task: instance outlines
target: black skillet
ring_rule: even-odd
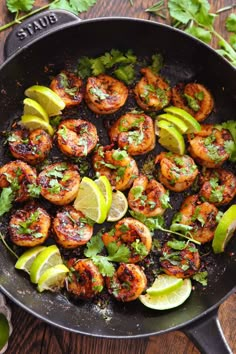
[[[175,29],[149,21],[126,18],[110,18],[81,21],[72,14],[61,11],[47,11],[32,18],[17,27],[8,38],[5,49],[6,62],[0,68],[0,101],[1,113],[0,130],[8,129],[10,121],[21,114],[25,88],[37,83],[48,85],[50,72],[57,73],[64,67],[65,63],[84,55],[93,57],[113,48],[124,50],[133,49],[135,53],[141,56],[149,56],[154,53],[162,53],[165,59],[164,75],[173,83],[181,81],[198,81],[206,85],[212,92],[215,98],[215,109],[207,122],[218,122],[235,118],[236,106],[236,70],[209,47],[197,40]],[[236,256],[232,255],[236,250],[236,243],[232,240],[224,254],[217,256],[211,268],[209,284],[206,288],[197,287],[186,302],[178,308],[164,312],[151,310],[136,302],[126,304],[116,303],[106,310],[99,310],[97,306],[88,303],[76,305],[71,302],[62,294],[38,293],[30,283],[27,276],[13,269],[14,260],[0,242],[0,290],[20,306],[39,318],[64,329],[77,333],[108,338],[134,338],[160,334],[173,330],[182,330],[192,339],[202,353],[224,354],[232,352],[225,340],[217,318],[218,307],[235,289]],[[3,162],[3,150],[0,150]]]

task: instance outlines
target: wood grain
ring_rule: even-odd
[[[7,354],[45,354],[49,353],[64,354],[116,354],[120,353],[125,354],[199,354],[199,352],[183,333],[179,332],[172,332],[162,335],[138,339],[118,340],[104,339],[77,335],[49,325],[26,312],[16,305],[9,301],[12,311],[12,321],[14,330],[10,338]],[[153,0],[134,0],[134,6],[131,6],[129,0],[98,0],[96,5],[87,12],[80,15],[82,19],[88,18],[112,16],[124,16],[149,19],[161,22],[165,21],[155,17],[143,11],[157,1]],[[226,338],[234,353],[236,353],[236,294],[233,294],[220,306],[219,317]],[[0,25],[12,20],[12,16],[6,10],[5,1],[1,0],[0,5]],[[226,39],[228,35],[224,27],[224,23],[225,19],[228,14],[224,13],[216,21],[216,28]],[[233,0],[210,0],[212,12],[213,11],[233,3]],[[0,33],[0,63],[3,63],[3,51],[5,39],[10,31],[10,29]],[[39,0],[35,4],[38,6],[48,3],[47,1]],[[216,46],[216,41],[213,41],[211,45]]]

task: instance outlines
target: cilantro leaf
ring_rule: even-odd
[[[193,19],[199,8],[199,5],[197,0],[181,0],[183,1],[175,0],[169,0],[168,2],[168,6],[169,12],[171,17],[176,20],[183,24],[187,24],[189,21]]]
[[[160,54],[155,54],[153,55],[152,56],[152,63],[150,67],[153,72],[157,74],[158,72],[159,74],[159,72],[163,66],[164,60],[162,55]]]
[[[101,252],[104,247],[103,240],[102,242],[101,236],[101,232],[94,236],[93,236],[87,244],[87,248],[85,249],[84,253],[86,257],[91,258]]]
[[[207,280],[208,272],[206,271],[202,271],[204,272],[199,272],[192,276],[192,280],[193,279],[198,282],[202,284],[204,286],[206,286],[208,281]]]
[[[167,245],[173,249],[176,250],[182,250],[186,248],[187,244],[185,241],[181,241],[174,239],[172,240],[167,242]]]
[[[20,11],[22,11],[26,12],[30,11],[33,7],[35,0],[7,0],[6,3],[8,10],[13,13]]]
[[[227,17],[226,22],[226,27],[227,31],[236,33],[236,14],[234,13],[232,13]]]
[[[98,268],[100,272],[103,276],[107,276],[110,277],[114,275],[115,269],[112,263],[110,262],[109,261],[108,257],[98,255],[93,257],[92,258],[92,259],[94,263]]]
[[[209,43],[211,41],[212,37],[211,32],[207,30],[197,26],[194,26],[187,28],[186,31],[189,35],[190,34],[206,43]]]
[[[234,48],[232,49],[236,50],[236,34],[234,34],[230,36],[229,39],[230,45]]]
[[[0,216],[1,216],[10,210],[12,206],[12,203],[14,199],[14,193],[11,187],[5,187],[7,188],[3,188],[0,197]]]
[[[134,68],[132,64],[128,64],[130,65],[122,66],[121,66],[114,71],[114,73],[117,79],[118,79],[125,82],[128,85],[133,83],[135,76],[135,72]]]
[[[77,14],[83,12],[87,11],[87,10],[97,2],[97,0],[69,0],[69,2],[74,11],[78,12],[77,13]]]
[[[128,262],[130,255],[130,251],[128,247],[123,244],[119,246],[114,242],[111,242],[107,247],[108,252],[109,256],[107,257],[110,261],[117,262]]]
[[[233,145],[231,141],[230,140],[231,144],[228,143],[226,147],[226,148],[230,149],[230,157],[229,159],[234,162],[236,161],[236,121],[230,120],[229,121],[223,122],[221,125],[221,126],[229,131],[233,139],[234,143]]]

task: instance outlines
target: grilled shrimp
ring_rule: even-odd
[[[37,179],[38,183],[41,187],[41,195],[46,199],[52,203],[58,205],[64,205],[68,204],[74,200],[78,192],[80,181],[80,177],[77,166],[63,162],[59,162],[47,166],[43,171],[41,171]]]
[[[223,169],[214,169],[216,170],[206,169],[203,173],[200,179],[200,183],[202,184],[199,194],[202,200],[212,203],[217,206],[228,204],[232,200],[236,194],[236,179],[235,175],[231,172]]]
[[[161,251],[162,255],[160,259],[160,263],[162,268],[165,273],[171,276],[174,276],[178,278],[188,278],[195,274],[199,270],[200,266],[200,256],[198,251],[194,244],[192,243],[187,244],[185,248],[181,250],[177,251],[169,246],[167,242],[163,247]]]
[[[137,155],[144,154],[154,149],[155,145],[155,134],[153,121],[148,115],[142,114],[128,113],[118,119],[111,127],[109,131],[109,135],[112,143],[117,143],[120,149],[124,149],[131,155]]]
[[[71,107],[80,104],[83,98],[82,86],[83,84],[82,80],[79,77],[72,73],[64,70],[56,76],[51,82],[50,87],[64,102],[66,106],[67,107]]]
[[[117,149],[117,150],[111,148],[111,146],[100,146],[93,156],[93,166],[95,171],[101,175],[105,175],[109,180],[112,186],[116,189],[122,191],[129,188],[132,184],[135,178],[138,174],[138,168],[136,163],[134,159],[128,155],[126,151]]]
[[[207,202],[201,202],[198,195],[191,195],[186,198],[182,204],[179,212],[177,215],[177,219],[180,224],[188,225],[192,227],[192,229],[190,232],[193,238],[194,239],[202,243],[210,242],[213,239],[215,230],[217,225],[217,219],[218,209],[214,205]]]
[[[77,260],[73,258],[68,261],[67,265],[70,271],[68,280],[67,284],[67,288],[68,292],[77,297],[81,299],[90,299],[92,298],[103,290],[104,280],[97,267],[91,260],[87,259],[81,259]]]
[[[37,129],[32,131],[18,129],[18,130],[13,131],[8,139],[9,144],[9,148],[12,154],[16,159],[20,159],[32,165],[35,165],[42,161],[46,158],[50,151],[52,147],[52,140],[48,133],[41,129]]]
[[[89,77],[87,81],[85,95],[85,100],[89,108],[94,112],[98,114],[110,114],[115,112],[121,108],[125,103],[128,97],[128,88],[120,81],[110,76],[103,74],[101,74],[96,77]]]
[[[158,111],[168,105],[171,99],[171,89],[169,85],[161,76],[154,74],[150,68],[143,68],[140,72],[144,75],[141,79],[136,85],[134,89],[135,96],[137,103],[143,110],[148,111]]]
[[[145,274],[142,269],[138,265],[121,263],[114,275],[111,277],[106,277],[106,285],[109,293],[113,295],[118,301],[127,302],[133,301],[139,297],[145,289],[147,284],[147,279]]]
[[[16,161],[12,161],[4,165],[0,169],[0,188],[11,187],[13,191],[16,202],[23,202],[27,200],[31,197],[30,192],[30,187],[36,185],[36,173],[34,169],[26,163],[17,159]]]
[[[56,137],[58,146],[62,153],[68,156],[77,157],[87,156],[96,145],[98,140],[98,136],[96,127],[91,123],[87,121],[79,119],[68,119],[61,122],[56,133]]]
[[[153,179],[149,180],[147,176],[141,174],[134,182],[132,187],[129,192],[128,197],[128,203],[130,208],[135,211],[143,214],[148,217],[152,217],[163,214],[168,206],[169,199],[168,194],[162,184]]]
[[[185,84],[181,83],[177,85],[172,89],[172,100],[174,105],[185,110],[195,117],[196,120],[200,122],[204,120],[208,117],[212,110],[214,105],[214,101],[212,96],[208,89],[202,85],[197,83],[191,83]]]
[[[46,211],[43,208],[32,203],[27,205],[22,209],[17,210],[11,217],[9,224],[9,232],[11,240],[16,245],[24,247],[32,247],[43,244],[49,235],[50,223],[51,225],[50,217]]]
[[[163,184],[169,189],[176,192],[180,192],[185,190],[190,187],[193,183],[198,174],[198,169],[194,161],[190,156],[186,155],[180,155],[168,152],[161,152],[156,158],[155,163],[161,164],[158,173],[158,177],[159,181]]]
[[[203,166],[210,168],[215,168],[219,167],[228,159],[230,155],[227,151],[226,144],[231,142],[233,143],[232,137],[229,131],[225,129],[221,129],[216,126],[209,124],[203,124],[201,131],[193,134],[189,134],[188,138],[190,146],[189,147],[189,152],[196,162]]]
[[[130,218],[125,218],[119,221],[115,225],[115,229],[110,232],[107,232],[102,235],[102,240],[106,247],[112,242],[114,242],[119,246],[124,243],[129,249],[130,251],[130,256],[128,262],[131,263],[136,263],[145,258],[149,253],[151,249],[152,243],[152,237],[150,232],[148,228],[138,220],[128,217]]]
[[[71,206],[66,206],[61,210],[57,212],[56,216],[53,221],[52,225],[55,236],[56,243],[60,244],[64,248],[70,249],[71,248],[75,248],[85,244],[89,241],[92,236],[93,232],[93,226],[89,225],[86,221],[84,214],[82,212],[78,211]]]

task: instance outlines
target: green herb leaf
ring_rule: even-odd
[[[234,144],[233,145],[231,142],[230,147],[228,143],[228,148],[230,148],[230,157],[229,159],[234,162],[236,161],[236,121],[232,120],[228,120],[230,121],[223,122],[221,125],[223,128],[229,130],[230,133],[233,139]]]
[[[132,64],[128,64],[130,65],[123,66],[123,65],[118,68],[114,71],[114,76],[115,74],[116,78],[124,82],[128,85],[132,84],[135,78],[135,72],[134,68]]]
[[[236,52],[236,34],[234,34],[230,36],[229,39],[230,44]]]
[[[198,282],[202,284],[203,286],[207,286],[207,282],[208,282],[207,278],[208,276],[208,272],[206,271],[202,271],[204,272],[199,272],[192,276],[192,280],[193,279]]]
[[[101,252],[104,247],[104,246],[103,242],[101,238],[102,232],[101,232],[96,235],[93,236],[87,244],[87,248],[85,249],[84,254],[86,257],[91,258]]]
[[[107,276],[110,277],[114,275],[115,269],[112,263],[110,262],[109,261],[108,257],[97,255],[98,256],[93,256],[92,259],[94,263],[98,268],[100,272],[103,276]]]
[[[226,22],[226,27],[227,31],[236,33],[236,14],[234,13],[232,13],[227,17]]]
[[[7,188],[3,188],[0,197],[0,216],[1,216],[10,210],[12,206],[12,203],[14,199],[14,193],[11,187],[5,187]]]
[[[130,255],[130,251],[128,247],[123,244],[118,246],[115,242],[111,242],[107,247],[108,253],[108,260],[115,262],[123,262],[127,263],[129,259]]]
[[[20,11],[28,12],[29,11],[32,9],[35,2],[35,0],[6,0],[6,4],[9,11],[13,13]]]
[[[210,43],[211,39],[212,39],[212,35],[211,35],[210,31],[197,26],[193,26],[188,28],[187,27],[186,31],[189,35],[190,34],[206,43]]]
[[[187,244],[185,241],[181,241],[174,239],[172,240],[167,242],[167,245],[173,249],[176,250],[182,250],[186,248]]]

